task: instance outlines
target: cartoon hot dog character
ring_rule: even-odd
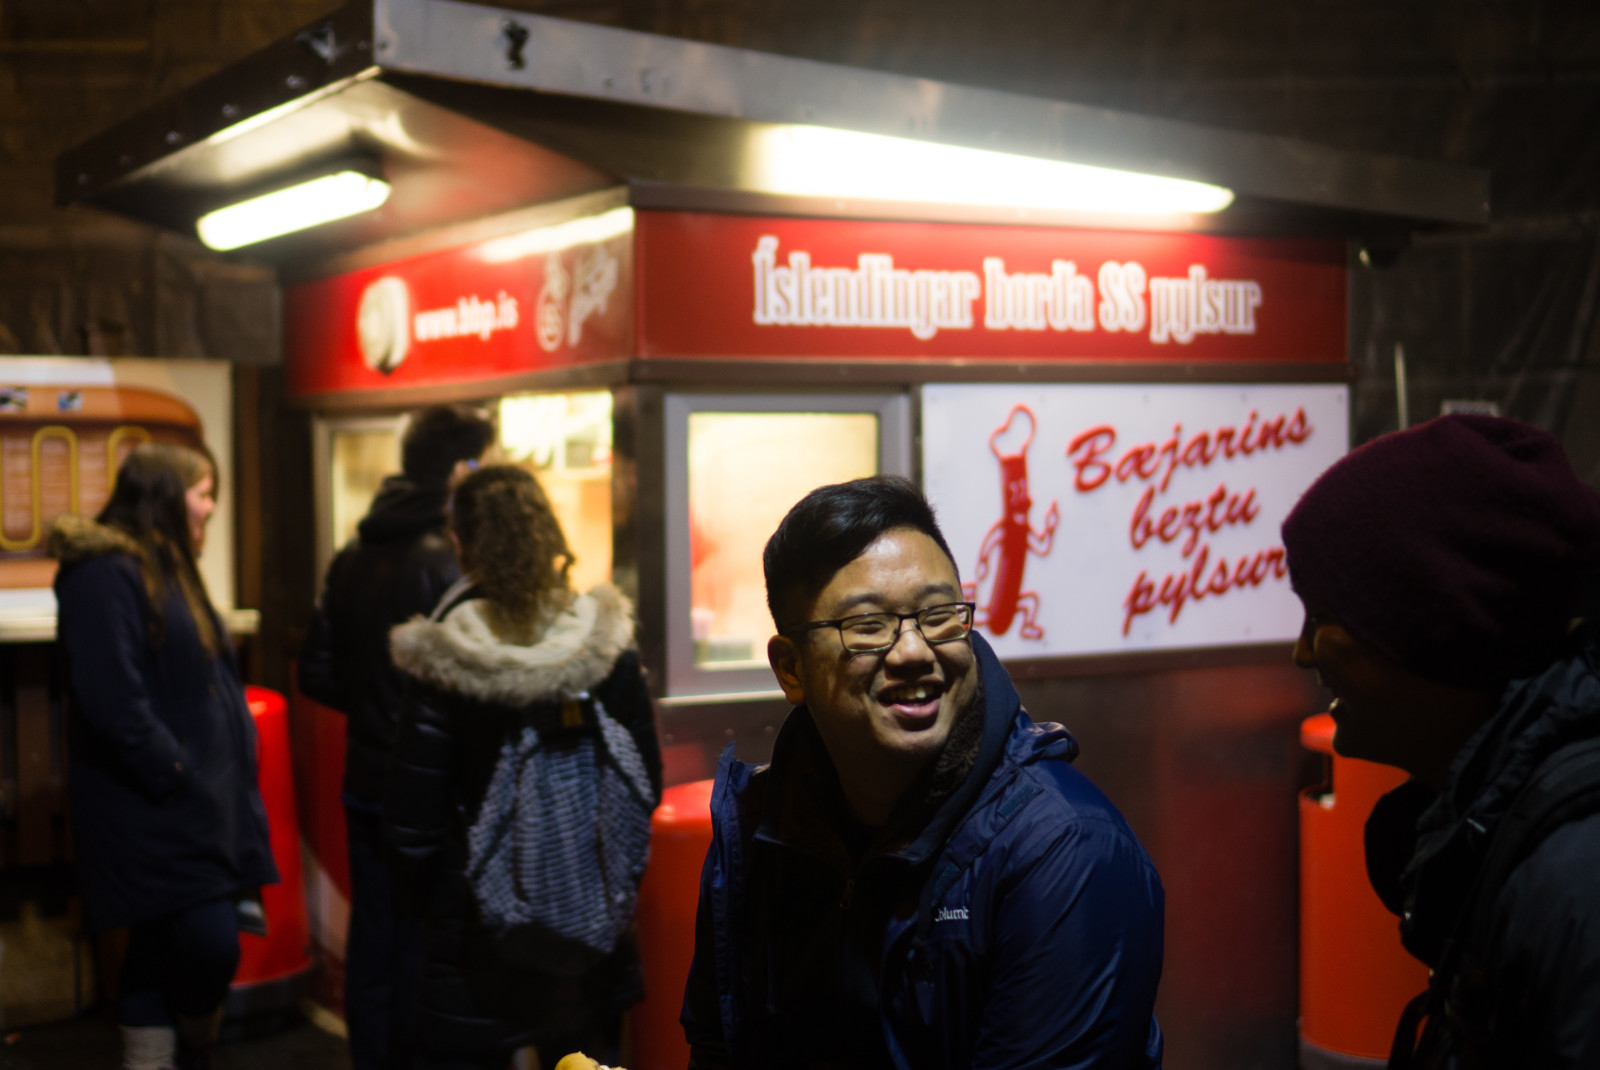
[[[1022,589],[1027,554],[1048,556],[1059,521],[1059,507],[1053,500],[1047,510],[1043,531],[1036,531],[1029,525],[1032,503],[1025,457],[1035,431],[1035,417],[1025,405],[1015,405],[1005,421],[990,437],[990,448],[1000,465],[1003,513],[983,539],[973,581],[963,585],[963,597],[978,602],[975,623],[996,636],[1004,636],[1019,615],[1019,637],[1039,640],[1045,633],[1038,622],[1039,595]]]

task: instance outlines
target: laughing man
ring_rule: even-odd
[[[1163,890],[1149,858],[1115,807],[1072,764],[1078,746],[1061,725],[1031,721],[991,647],[970,629],[974,607],[962,601],[957,568],[927,502],[912,484],[896,477],[876,477],[817,489],[793,507],[767,545],[763,559],[768,599],[778,634],[768,642],[769,662],[793,710],[778,737],[770,766],[752,767],[724,752],[712,799],[714,839],[702,876],[694,960],[682,1015],[694,1068],[1145,1068],[1160,1066],[1162,1036],[1152,1012],[1162,962]]]

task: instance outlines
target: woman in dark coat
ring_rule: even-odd
[[[214,502],[215,472],[206,456],[178,445],[148,444],[135,448],[119,470],[111,498],[95,520],[66,514],[57,521],[49,546],[61,563],[55,583],[59,641],[68,656],[72,715],[69,790],[78,869],[91,929],[129,928],[129,943],[120,978],[117,1012],[123,1034],[124,1067],[136,1070],[205,1066],[239,955],[239,911],[258,910],[258,888],[278,879],[270,851],[264,806],[257,790],[255,729],[238,679],[230,641],[206,594],[195,560]]]
[[[607,583],[579,595],[567,581],[573,556],[541,489],[530,474],[510,465],[477,470],[455,489],[450,526],[458,544],[465,577],[445,596],[431,618],[399,626],[390,634],[394,661],[414,681],[402,714],[385,806],[385,827],[426,918],[425,961],[416,1028],[424,1066],[503,1069],[516,1048],[536,1046],[543,1067],[576,1050],[615,1064],[623,1010],[643,997],[636,940],[630,928],[608,954],[582,972],[554,971],[550,959],[518,954],[484,927],[467,869],[466,831],[476,824],[503,745],[548,713],[558,720],[574,701],[590,701],[626,730],[649,781],[649,807],[659,800],[661,765],[653,712],[634,647],[632,606]]]

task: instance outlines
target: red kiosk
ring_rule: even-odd
[[[1292,1049],[1297,1015],[1297,725],[1318,700],[1288,656],[1300,614],[1285,577],[1276,527],[1301,490],[1348,447],[1346,296],[1357,246],[1422,228],[1483,223],[1486,177],[1467,171],[440,0],[358,0],[309,30],[253,56],[62,158],[61,193],[188,231],[215,209],[331,176],[383,205],[243,247],[281,265],[289,396],[312,413],[318,560],[342,543],[396,457],[396,434],[409,407],[442,399],[479,400],[497,410],[503,456],[538,473],[578,553],[577,583],[611,578],[636,599],[641,652],[657,693],[669,785],[704,780],[727,742],[761,759],[786,712],[761,655],[768,634],[758,550],[783,511],[811,486],[879,471],[917,477],[936,504],[989,635],[1037,717],[1066,721],[1084,744],[1083,766],[1126,813],[1162,871],[1168,898],[1167,965],[1159,1008],[1173,1068],[1232,1066]],[[343,863],[336,716],[295,701],[314,933],[338,954]],[[1118,201],[1051,200],[1096,170]],[[676,1006],[672,980],[654,978],[642,1021]],[[651,883],[694,873],[665,846]],[[1195,198],[1154,212],[1170,178]]]

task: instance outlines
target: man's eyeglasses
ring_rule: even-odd
[[[902,633],[902,622],[913,619],[924,641],[931,645],[964,639],[969,633],[975,613],[975,604],[968,602],[954,602],[927,607],[914,613],[902,614],[889,612],[862,614],[834,620],[813,621],[799,626],[793,631],[800,632],[829,627],[837,628],[845,651],[857,654],[888,652],[897,643]]]

